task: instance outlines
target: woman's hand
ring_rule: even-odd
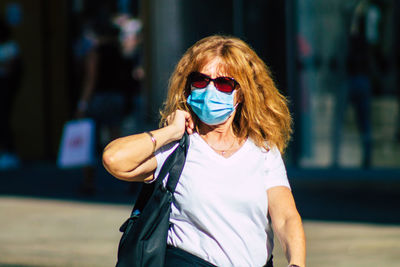
[[[111,174],[120,179],[131,181],[135,181],[152,180],[154,171],[158,165],[154,155],[154,151],[171,142],[181,139],[185,131],[189,134],[193,134],[194,124],[189,112],[178,110],[167,117],[166,126],[156,130],[151,131],[156,141],[155,144],[148,134],[144,133],[127,136],[116,139],[106,146],[103,153],[103,165]]]
[[[185,131],[186,130],[188,134],[192,134],[193,132],[194,127],[194,123],[190,114],[191,113],[181,110],[177,110],[167,117],[167,124],[169,127],[173,127],[175,129],[176,133],[175,139],[177,140],[181,139]]]

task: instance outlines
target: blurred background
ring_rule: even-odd
[[[125,61],[131,60],[131,73],[140,64],[142,70],[135,82],[141,84],[124,90],[134,95],[136,101],[124,115],[126,124],[130,115],[140,117],[142,123],[157,126],[158,112],[165,97],[168,79],[178,59],[187,48],[200,38],[213,34],[226,34],[241,37],[252,46],[272,70],[278,87],[290,100],[292,113],[295,120],[295,131],[289,153],[289,165],[301,168],[348,168],[398,168],[400,164],[399,155],[400,135],[399,102],[398,1],[387,0],[365,1],[350,0],[322,1],[203,1],[199,4],[188,1],[91,0],[37,1],[12,1],[0,0],[1,16],[9,31],[9,40],[2,40],[1,63],[6,62],[6,43],[13,41],[20,62],[14,78],[19,84],[1,100],[13,105],[8,115],[11,121],[11,130],[15,155],[22,161],[53,160],[57,154],[64,122],[74,118],[85,86],[84,81],[87,70],[84,63],[93,48],[97,47],[102,35],[116,36],[122,47]]]
[[[169,76],[184,51],[202,37],[214,34],[234,35],[249,43],[270,68],[280,91],[288,97],[294,121],[294,135],[284,158],[298,207],[306,222],[306,230],[316,244],[329,242],[331,236],[313,230],[320,228],[340,233],[340,229],[350,229],[347,223],[377,224],[376,232],[389,231],[386,236],[399,238],[400,168],[400,0],[296,0],[290,1],[250,0],[188,1],[176,0],[0,0],[0,116],[2,121],[0,135],[0,266],[109,266],[103,262],[114,262],[118,226],[128,214],[140,186],[115,180],[103,170],[100,158],[102,149],[113,138],[156,128],[159,120],[159,111],[166,96]],[[102,213],[111,214],[115,209],[123,211],[100,230],[112,232],[107,240],[110,250],[104,249],[104,259],[94,263],[89,260],[100,255],[53,252],[47,248],[55,241],[48,236],[32,236],[31,242],[47,240],[49,246],[36,248],[23,257],[17,253],[23,247],[27,250],[25,235],[13,243],[15,234],[44,227],[47,221],[27,225],[20,221],[20,216],[29,214],[31,202],[47,218],[63,207],[76,208],[71,221],[55,220],[55,225],[63,225],[67,237],[76,232],[76,225],[86,223],[90,233],[92,222],[103,222]],[[90,163],[71,166],[60,165],[60,152],[67,122],[88,118],[94,121],[94,145]],[[318,251],[320,246],[311,246],[311,253],[318,255],[309,266],[358,266],[348,260],[362,258],[379,249],[382,259],[400,260],[399,256],[385,254],[394,243],[374,240],[367,249],[340,243],[345,250]],[[98,216],[79,221],[77,213],[99,208]],[[347,255],[355,251],[361,252],[341,264],[332,255]],[[81,240],[79,235],[73,242],[95,241],[98,235],[94,233]],[[58,260],[61,254],[68,258],[64,261],[50,261],[53,254]],[[361,262],[366,266],[394,266],[368,262]],[[368,227],[358,235],[374,236]],[[343,235],[350,240],[357,240],[350,237],[352,230]],[[93,250],[99,249],[99,243],[93,243]],[[72,145],[79,145],[82,140],[75,140]]]

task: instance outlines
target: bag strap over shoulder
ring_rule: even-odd
[[[185,163],[186,157],[188,151],[189,145],[189,135],[185,132],[179,143],[177,147],[170,155],[166,160],[163,165],[157,178],[153,183],[149,184],[143,184],[139,195],[135,203],[134,207],[132,211],[132,215],[143,210],[143,209],[153,192],[155,187],[163,186],[163,181],[165,177],[169,174],[168,181],[166,185],[167,190],[174,193]]]
[[[175,154],[173,163],[169,171],[169,175],[168,180],[166,186],[167,190],[173,194],[174,193],[185,164],[187,153],[189,145],[189,137],[187,133],[185,132],[181,140],[180,141],[178,146],[174,153]]]

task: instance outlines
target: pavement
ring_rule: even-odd
[[[60,170],[51,162],[26,163],[21,169],[0,172],[0,267],[73,266],[115,266],[117,248],[120,235],[118,228],[129,214],[131,206],[134,201],[140,185],[123,182],[113,178],[99,165],[96,171],[96,192],[92,195],[84,195],[79,191],[82,180],[82,171],[78,169]],[[355,266],[400,266],[400,214],[399,210],[400,198],[400,169],[376,169],[365,171],[357,169],[315,169],[301,170],[288,168],[288,174],[297,205],[304,221],[307,240],[308,266]],[[275,266],[287,266],[278,242],[274,251]]]

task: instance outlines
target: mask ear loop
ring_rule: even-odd
[[[234,112],[233,111],[235,111],[237,107],[241,102],[238,102],[234,105],[233,110],[231,114],[229,117],[231,117],[232,116]],[[233,90],[233,95],[234,93],[233,97],[235,97],[236,93],[236,89],[234,92]]]
[[[236,110],[238,106],[238,105],[242,103],[243,102],[238,100],[240,99],[238,99],[236,104],[234,105],[233,109]],[[239,88],[234,90],[233,93],[235,98],[236,93],[240,88],[239,86]],[[233,112],[232,113],[230,116],[232,116]],[[236,112],[235,115],[236,117]]]
[[[238,97],[237,97],[236,101],[237,101],[236,105],[234,107],[235,110],[237,106],[241,103],[242,103],[242,96],[237,93],[238,91],[239,89],[240,91],[240,86],[239,88],[234,90],[233,92],[234,96],[232,97],[234,97],[238,95],[240,96]]]

